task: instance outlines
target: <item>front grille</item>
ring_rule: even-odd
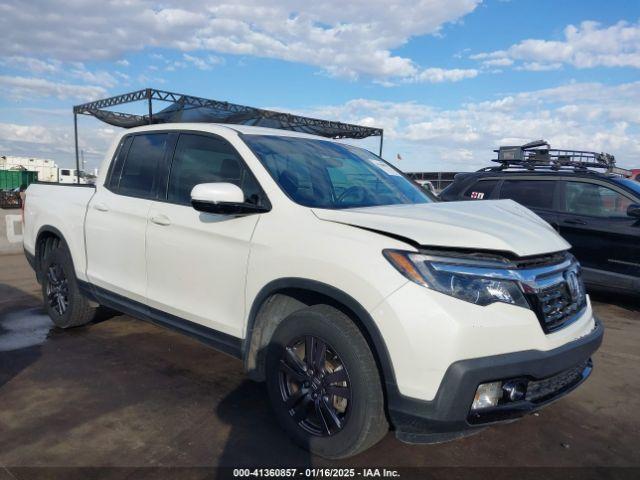
[[[511,261],[520,269],[533,268],[546,266],[558,264],[566,260],[567,260],[568,256],[567,252],[557,252],[557,253],[527,257],[522,258]]]
[[[567,280],[537,291],[533,296],[534,309],[542,326],[545,333],[550,333],[559,329],[575,318],[577,313],[581,311],[586,305],[586,298],[582,284],[578,278],[578,289],[571,294]]]
[[[588,372],[587,369],[591,367],[590,359],[572,368],[559,373],[551,377],[545,379],[534,381],[530,381],[527,386],[526,400],[534,403],[538,403],[546,401],[579,383]]]

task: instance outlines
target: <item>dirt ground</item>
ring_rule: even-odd
[[[201,478],[209,467],[282,467],[337,466],[403,468],[402,472],[430,472],[431,477],[448,478],[472,471],[485,478],[501,478],[501,472],[542,474],[548,470],[503,467],[584,467],[550,470],[570,478],[583,478],[585,473],[610,477],[640,478],[640,301],[608,296],[593,296],[595,311],[607,328],[603,345],[594,358],[594,374],[581,388],[540,412],[513,423],[493,427],[465,439],[437,445],[409,445],[398,442],[392,433],[369,451],[341,463],[314,458],[291,443],[273,420],[264,386],[248,381],[243,375],[241,362],[190,339],[124,315],[109,315],[94,324],[64,332],[54,328],[41,309],[40,290],[33,273],[22,255],[0,256],[0,480],[19,478],[50,478],[64,472],[64,478],[77,478],[114,476],[135,478],[164,476]],[[109,467],[95,470],[62,467]],[[407,467],[446,467],[420,470]]]

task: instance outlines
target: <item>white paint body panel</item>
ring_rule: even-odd
[[[86,251],[84,231],[85,219],[88,204],[95,193],[95,189],[88,187],[69,187],[40,184],[31,184],[26,191],[26,199],[24,212],[25,220],[23,231],[23,241],[24,247],[29,253],[34,254],[36,238],[42,227],[48,226],[56,228],[65,238],[72,257],[78,278],[86,281]]]
[[[570,248],[549,225],[527,209],[509,201],[447,203],[340,210],[311,209],[296,204],[285,195],[243,141],[238,132],[312,138],[308,135],[260,128],[223,126],[212,124],[165,124],[126,131],[183,130],[210,132],[226,138],[242,156],[268,197],[273,209],[268,213],[235,217],[204,214],[185,206],[118,196],[102,187],[118,138],[102,163],[96,189],[31,185],[27,191],[24,248],[34,254],[36,234],[44,224],[58,228],[69,244],[78,277],[166,312],[243,339],[246,333],[249,312],[260,290],[274,280],[292,277],[313,280],[331,285],[352,297],[370,313],[389,351],[400,393],[424,400],[432,399],[448,366],[455,361],[524,350],[550,350],[581,337],[593,329],[594,321],[590,306],[579,320],[552,334],[545,336],[533,311],[501,303],[480,307],[436,292],[408,281],[385,260],[381,250],[388,248],[411,250],[413,244],[513,252],[520,256],[550,253]],[[374,231],[392,233],[393,238]],[[102,204],[108,211],[96,210]]]
[[[98,286],[140,302],[144,302],[146,298],[146,282],[145,235],[150,207],[152,202],[146,199],[127,197],[115,194],[103,187],[99,187],[91,201],[87,210],[87,218],[85,228],[87,255],[87,280]]]
[[[512,252],[519,256],[529,256],[565,250],[571,247],[550,225],[528,209],[511,200],[489,200],[481,202],[454,202],[411,205],[395,205],[354,209],[336,210],[313,209],[317,216],[322,219],[378,230],[402,236],[422,245],[465,248],[471,248]]]
[[[150,217],[164,217],[169,223],[161,226],[150,221],[146,230],[147,302],[152,307],[237,337],[243,336],[243,320],[245,316],[245,303],[244,288],[251,236],[260,216],[254,215],[235,217],[199,212],[189,206],[157,202],[151,204]]]

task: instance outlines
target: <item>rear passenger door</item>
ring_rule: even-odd
[[[500,186],[499,195],[499,199],[511,199],[532,210],[545,220],[557,230],[559,229],[556,211],[558,202],[558,181],[532,178],[505,178]]]
[[[163,183],[166,187],[160,198],[152,203],[148,215],[149,221],[146,238],[148,304],[153,308],[237,337],[241,336],[245,316],[244,305],[246,273],[252,234],[261,214],[241,215],[228,215],[199,212],[191,206],[190,193],[194,186],[201,183],[228,182],[239,186],[245,194],[245,201],[267,206],[268,201],[257,182],[239,154],[227,140],[211,134],[181,133],[177,141],[174,154]]]
[[[152,132],[127,136],[123,138],[108,172],[104,185],[98,185],[95,193],[88,207],[85,225],[87,256],[87,277],[95,285],[140,302],[144,302],[146,290],[145,233],[148,214],[152,200],[156,197],[159,180],[158,173],[167,151],[168,134]]]

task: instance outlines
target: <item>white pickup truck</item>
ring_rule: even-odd
[[[603,327],[595,318],[580,278],[580,267],[567,250],[571,247],[535,214],[510,200],[440,203],[389,164],[368,151],[323,138],[273,129],[210,124],[163,124],[124,131],[107,154],[95,186],[34,184],[27,189],[24,216],[24,249],[42,287],[45,308],[56,325],[63,328],[89,323],[98,304],[189,334],[243,360],[250,378],[266,382],[276,418],[298,444],[326,458],[350,457],[376,443],[392,428],[400,440],[416,443],[438,442],[475,432],[489,424],[522,416],[563,396],[590,376],[592,355],[602,341]]]

